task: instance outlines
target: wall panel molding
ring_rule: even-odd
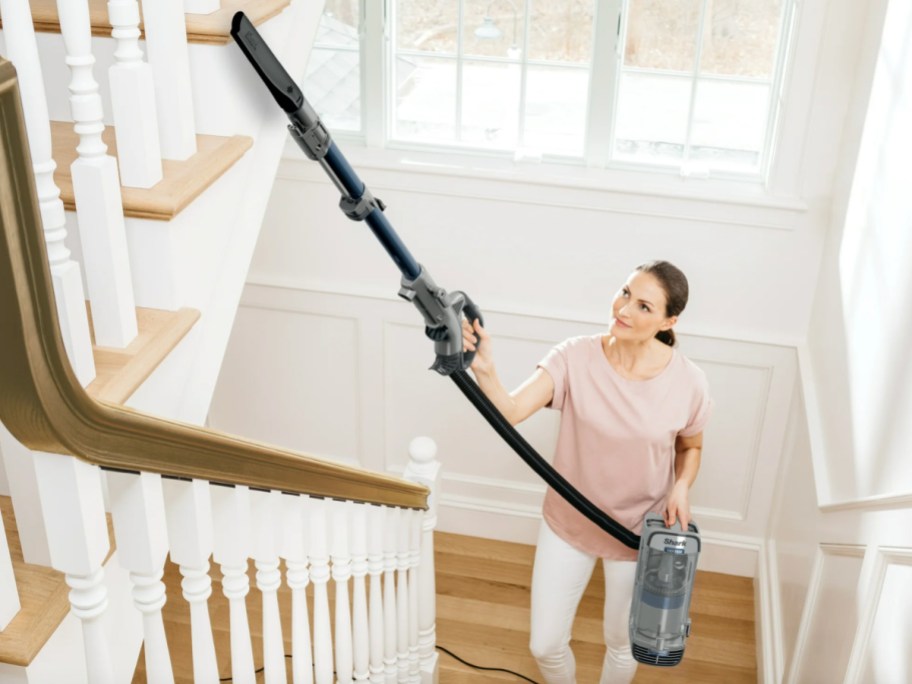
[[[862,576],[862,588],[859,598],[862,602],[864,609],[859,621],[845,679],[846,684],[866,684],[865,666],[869,658],[876,621],[879,612],[884,605],[884,601],[894,602],[896,597],[883,594],[888,571],[894,566],[905,566],[912,567],[912,547],[893,547],[881,546],[871,550],[873,560],[870,571]],[[905,682],[912,671],[912,662],[907,660],[905,673],[894,673],[898,677],[906,676]],[[903,612],[907,612],[909,607],[907,603],[899,609]],[[908,647],[904,655],[909,656]]]
[[[827,441],[827,426],[818,396],[818,389],[814,375],[810,349],[806,343],[798,344],[797,351],[799,371],[798,376],[804,401],[808,431],[810,439],[811,459],[814,467],[815,483],[820,511],[826,512],[849,511],[866,511],[895,508],[900,509],[912,506],[912,492],[894,492],[882,494],[835,499],[831,494]],[[851,420],[851,416],[845,416],[843,420]]]
[[[863,573],[862,564],[865,558],[866,550],[865,545],[841,544],[818,544],[813,568],[795,647],[794,654],[786,681],[789,684],[802,684],[803,680],[798,678],[802,675],[806,657],[820,657],[820,653],[807,654],[808,647],[814,636],[813,631],[822,594],[826,589],[824,578],[828,559],[841,558],[857,559],[859,567],[859,581]]]
[[[777,559],[777,544],[775,539],[766,539],[759,552],[757,575],[755,585],[755,611],[757,646],[758,682],[765,684],[782,684],[784,668],[783,635],[780,583]]]

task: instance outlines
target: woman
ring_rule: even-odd
[[[675,349],[674,326],[688,299],[688,283],[683,273],[669,262],[655,261],[637,267],[614,297],[612,322],[608,334],[570,338],[551,350],[528,380],[510,394],[497,377],[490,338],[477,320],[463,325],[465,349],[477,352],[471,368],[482,391],[514,426],[545,406],[562,411],[554,464],[556,469],[585,496],[620,523],[638,532],[647,511],[663,513],[667,526],[679,520],[685,529],[690,520],[688,493],[699,469],[703,430],[712,408],[704,373]],[[636,669],[629,642],[628,619],[635,574],[636,553],[597,527],[549,488],[546,494],[533,571],[530,648],[548,684],[575,683],[575,661],[569,645],[574,615],[597,559],[602,558],[605,578],[604,635],[607,648],[601,678],[602,684],[631,682]]]

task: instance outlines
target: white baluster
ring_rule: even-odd
[[[161,150],[164,159],[186,160],[196,152],[196,140],[185,20],[182,0],[157,0],[145,3],[142,8],[149,63],[153,69]]]
[[[399,518],[401,513],[400,509],[390,507],[385,510],[383,554],[384,560],[383,605],[384,633],[384,669],[386,681],[395,683],[397,674],[397,617],[396,580],[395,576]]]
[[[307,559],[310,502],[307,496],[289,496],[283,498],[283,555],[286,561],[288,585],[292,593],[292,671],[294,684],[313,684],[313,668],[306,588],[309,582]]]
[[[24,446],[13,437],[0,422],[0,446],[3,452],[3,464],[8,483],[10,495],[16,520],[22,554],[24,562],[47,567],[51,566],[46,527],[42,511],[35,468],[35,462],[31,450]]]
[[[423,516],[422,529],[422,538],[420,546],[421,558],[419,566],[419,651],[423,682],[436,681],[438,655],[436,651],[436,596],[434,554],[434,530],[436,526],[441,474],[441,463],[436,459],[437,447],[432,439],[425,437],[417,437],[409,445],[410,462],[405,468],[404,478],[424,485],[429,488],[428,509]]]
[[[143,54],[138,43],[140,14],[137,0],[109,0],[107,4],[109,20],[113,28],[111,36],[117,41],[114,64],[109,69],[109,83],[121,182],[128,187],[150,188],[162,180],[162,170],[152,68],[143,60]]]
[[[161,610],[166,601],[165,585],[161,580],[168,551],[168,543],[161,480],[161,475],[149,473],[134,474],[111,472],[106,476],[120,564],[130,572],[135,607],[142,613],[146,675],[149,684],[173,684],[174,680]]]
[[[15,577],[3,520],[0,517],[0,632],[5,629],[21,608]]]
[[[410,510],[408,514],[409,520],[409,549],[408,572],[408,671],[410,684],[421,684],[419,649],[419,579],[421,524],[422,514],[417,510]]]
[[[256,581],[262,597],[263,658],[266,684],[283,684],[287,682],[281,622],[278,603],[278,590],[281,584],[281,574],[279,568],[279,547],[281,543],[280,513],[282,504],[282,495],[277,489],[269,492],[255,491],[250,493],[252,512],[252,536],[253,556],[257,570]]]
[[[353,659],[352,654],[352,632],[348,582],[351,576],[351,559],[349,547],[349,530],[351,502],[334,502],[330,503],[331,509],[333,536],[331,542],[332,575],[335,586],[335,638],[334,643],[336,670],[336,681],[340,684],[349,684],[352,680]]]
[[[245,486],[226,487],[212,484],[210,492],[213,507],[214,547],[214,559],[220,565],[223,576],[222,583],[223,593],[229,601],[229,612],[232,679],[235,684],[254,684],[255,678],[251,639],[245,599],[249,591],[248,562],[250,543],[250,512],[249,489]]]
[[[370,684],[380,684],[385,681],[384,662],[384,619],[382,589],[382,575],[384,567],[383,547],[386,508],[378,506],[369,506],[368,513],[369,536],[368,541],[368,570],[370,578],[369,609],[370,657]]]
[[[353,667],[353,677],[355,681],[367,681],[369,677],[369,658],[370,654],[368,612],[365,579],[368,571],[367,540],[368,522],[367,524],[368,507],[366,503],[353,506],[351,521],[352,525],[351,548],[353,587],[352,617]]]
[[[96,377],[79,263],[72,260],[64,242],[66,237],[65,214],[60,192],[53,179],[56,164],[53,159],[50,127],[42,73],[28,0],[0,0],[0,14],[3,18],[7,56],[16,68],[36,183],[36,188],[44,231],[60,326],[68,357],[78,379],[84,387]]]
[[[170,546],[170,557],[172,562],[179,565],[182,578],[182,595],[189,605],[191,626],[191,646],[193,669],[193,681],[197,684],[217,684],[219,679],[215,649],[207,601],[212,594],[209,558],[213,549],[213,533],[211,499],[208,482],[200,480],[185,481],[175,480],[164,480],[163,487],[166,503],[165,510]]]
[[[210,14],[219,10],[221,0],[184,0],[184,10],[187,13],[202,14]]]
[[[71,589],[69,597],[73,614],[82,622],[87,680],[93,684],[114,684],[114,675],[109,648],[100,618],[107,606],[107,589],[104,583],[103,563],[109,550],[108,532],[103,502],[100,469],[68,456],[34,451],[35,467],[42,508],[46,524],[52,566],[65,574],[66,582]]]
[[[96,343],[103,346],[124,347],[137,335],[133,294],[117,165],[116,160],[106,153],[107,149],[101,137],[104,126],[101,100],[93,73],[94,57],[91,52],[91,30],[87,3],[57,0],[58,14],[67,54],[66,61],[71,70],[70,101],[76,131],[81,138],[77,150],[80,156],[70,166],[84,260],[92,309]]]
[[[86,674],[88,682],[103,684],[113,684],[115,680],[113,671],[110,651],[100,618],[108,608],[107,589],[104,582],[104,569],[99,566],[95,571],[88,574],[65,574],[65,582],[70,587],[69,598],[72,614],[79,619],[82,625],[86,666]]]
[[[408,569],[409,565],[410,511],[401,508],[397,533],[397,643],[397,681],[401,684],[406,684],[408,680],[409,611]]]
[[[313,644],[314,678],[316,684],[333,684],[333,665],[332,642],[327,585],[330,576],[329,559],[327,543],[327,501],[319,499],[311,499],[309,521],[309,558],[311,569],[310,575],[313,586],[314,613],[313,618]]]

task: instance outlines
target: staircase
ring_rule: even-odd
[[[194,682],[217,682],[222,675],[213,634],[227,634],[224,653],[234,682],[254,682],[261,666],[266,682],[431,682],[438,676],[434,645],[433,496],[439,469],[431,440],[416,439],[404,480],[370,473],[207,430],[203,425],[283,146],[286,122],[227,34],[232,15],[242,8],[293,75],[302,76],[324,3],[309,0],[148,0],[142,7],[134,0],[0,0],[0,111],[0,322],[0,450],[5,474],[0,489],[4,528],[0,559],[0,682],[131,682],[141,652],[144,682],[191,681],[174,671],[161,613],[181,601]],[[214,630],[210,612],[213,581],[224,597],[224,631]],[[253,583],[262,606],[253,637],[246,598]],[[165,595],[165,569],[180,576],[181,597]],[[278,591],[291,593],[289,614],[279,614]]]

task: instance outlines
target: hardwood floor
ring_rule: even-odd
[[[483,666],[511,669],[537,682],[543,681],[528,651],[529,591],[534,547],[442,533],[435,534],[437,598],[437,643],[464,659]],[[752,579],[699,572],[692,606],[693,634],[688,641],[684,662],[672,669],[639,666],[635,684],[690,682],[704,684],[737,684],[757,681]],[[577,660],[579,684],[597,683],[604,651],[601,640],[601,619],[603,586],[599,565],[583,597],[574,627],[572,644]],[[164,574],[169,596],[164,613],[176,684],[191,683],[189,608],[180,595],[180,575],[170,563]],[[486,682],[522,682],[518,677],[504,673],[474,670],[439,651],[440,684],[482,684]],[[227,604],[214,571],[215,583],[210,605],[220,676],[230,676]],[[257,591],[253,587],[247,601],[256,665],[261,663],[261,614]],[[289,592],[285,588],[280,593],[287,653],[290,653]],[[142,654],[133,680],[134,684],[146,683]]]
[[[534,547],[444,534],[438,534],[436,539],[437,589],[437,642],[465,659],[480,665],[508,668],[539,682],[543,680],[528,650],[529,593]],[[737,684],[757,681],[754,626],[753,586],[750,578],[700,572],[698,576],[691,611],[693,631],[687,645],[684,661],[676,668],[658,668],[640,665],[634,683],[639,684],[690,682],[704,684]],[[577,679],[580,684],[598,683],[604,649],[601,638],[601,618],[604,588],[600,565],[598,564],[578,610],[571,643],[577,662]],[[491,672],[477,673],[441,652],[441,684],[498,681],[523,681],[514,676]]]

